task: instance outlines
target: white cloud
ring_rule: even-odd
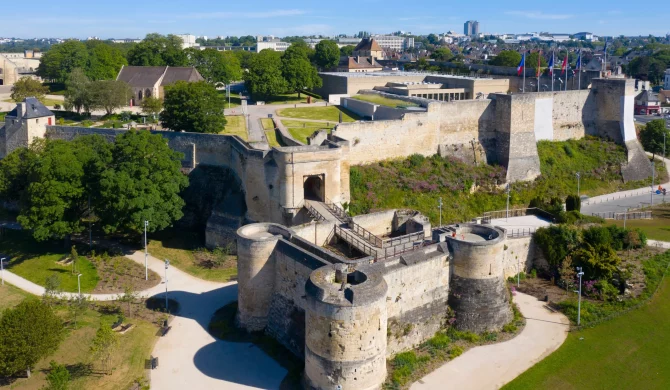
[[[307,24],[305,25],[298,25],[290,27],[282,28],[269,28],[270,34],[278,36],[303,35],[318,35],[322,34],[325,35],[329,33],[333,30],[330,25],[322,24]]]
[[[525,17],[531,19],[554,20],[560,20],[569,19],[575,16],[574,15],[568,14],[549,14],[539,11],[508,11],[504,13],[508,15],[520,16]]]

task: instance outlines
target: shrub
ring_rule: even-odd
[[[450,359],[454,359],[459,356],[463,354],[463,348],[459,346],[455,346],[449,351],[449,355]]]
[[[529,277],[535,279],[533,278],[537,278],[537,271],[536,269],[532,269]]]
[[[508,323],[503,326],[502,331],[506,333],[512,333],[516,332],[517,328],[517,326],[513,323]]]
[[[418,154],[414,154],[409,157],[409,163],[410,167],[415,168],[420,166],[424,163],[425,159],[426,158],[422,155]]]
[[[435,336],[428,340],[426,343],[429,348],[439,350],[446,349],[452,340],[445,334],[443,333],[436,333]]]
[[[596,287],[599,291],[602,300],[607,301],[612,301],[616,300],[619,294],[619,290],[611,284],[606,280],[601,280],[596,283]]]
[[[498,340],[497,339],[497,333],[495,332],[485,332],[482,334],[482,338],[486,341],[490,341],[489,342]]]
[[[55,110],[59,110],[61,109],[61,105],[59,104],[54,104],[54,108]]]
[[[581,201],[579,196],[577,195],[568,195],[566,199],[566,211],[580,211],[581,209]]]
[[[48,384],[43,390],[67,390],[69,386],[70,378],[71,380],[70,374],[65,365],[59,365],[54,361],[50,361],[50,368],[49,372],[46,377]]]
[[[450,328],[447,333],[449,337],[454,340],[463,340],[475,343],[479,341],[480,339],[479,335],[475,333],[467,331],[459,331],[453,328]]]

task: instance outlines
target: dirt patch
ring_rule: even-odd
[[[101,256],[96,256],[90,259],[95,266],[97,270],[100,280],[93,291],[93,293],[123,293],[126,288],[130,288],[134,291],[141,291],[153,287],[160,283],[161,279],[159,275],[150,269],[148,275],[148,280],[145,280],[145,270],[143,266],[123,256],[117,256],[111,257],[103,255]]]

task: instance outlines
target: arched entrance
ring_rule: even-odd
[[[324,174],[320,175],[316,175],[304,176],[304,198],[308,200],[312,200],[324,202],[325,200],[325,191]]]

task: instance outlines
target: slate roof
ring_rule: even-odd
[[[635,100],[640,102],[643,103],[647,102],[654,103],[660,103],[659,99],[658,99],[657,95],[647,90],[645,90],[636,96]]]
[[[382,51],[382,49],[377,42],[377,41],[372,38],[363,38],[355,48],[354,51]]]
[[[53,116],[54,114],[45,106],[37,99],[33,97],[26,97],[24,101],[26,108],[26,112],[24,112],[22,118],[29,119],[39,118],[44,117]],[[6,116],[18,117],[18,105]]]
[[[169,85],[177,81],[183,81],[194,82],[204,80],[195,68],[191,67],[146,66],[124,66],[116,78],[127,83],[132,87],[139,88],[147,88],[154,87],[162,78],[161,86]]]
[[[338,67],[343,68],[354,69],[384,68],[376,60],[370,57],[341,57]]]

